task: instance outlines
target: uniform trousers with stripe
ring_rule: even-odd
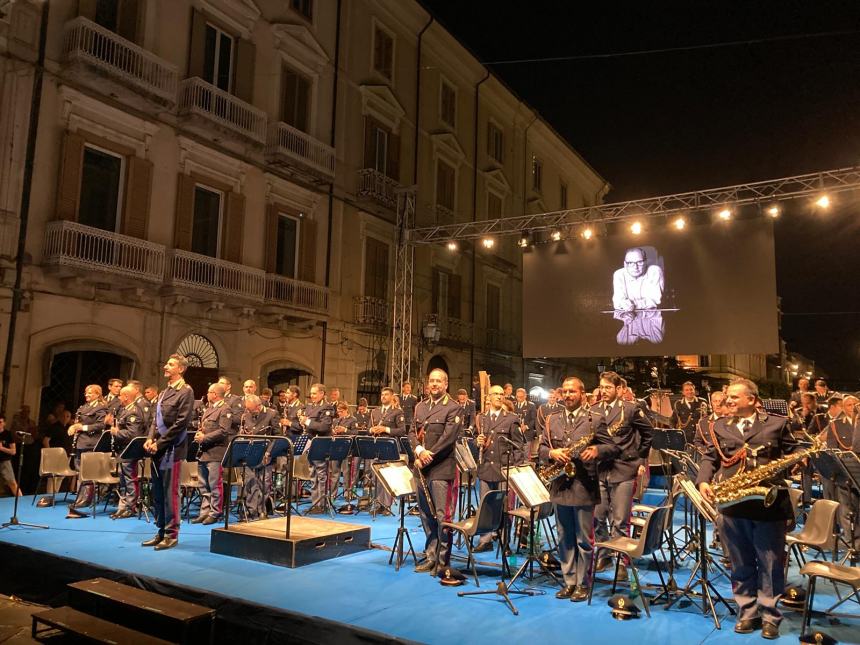
[[[594,537],[596,541],[607,541],[612,538],[629,536],[630,518],[636,481],[635,479],[617,483],[610,482],[609,472],[599,473],[598,479],[600,492],[600,502],[594,512]],[[607,553],[601,552],[597,557],[604,557]]]
[[[154,458],[151,465],[151,485],[154,509],[153,510],[156,525],[160,536],[164,538],[178,539],[180,517],[179,487],[181,476],[181,461],[174,461],[158,464]]]
[[[138,461],[124,461],[119,463],[119,496],[120,500],[118,505],[117,512],[126,510],[135,511],[137,507],[137,501],[139,497],[139,465]]]
[[[422,485],[418,485],[418,498],[421,521],[426,536],[425,547],[425,555],[428,560],[444,566],[449,565],[451,547],[453,535],[451,529],[443,528],[442,523],[452,521],[457,493],[453,480],[431,480],[426,482],[436,510],[435,516],[431,511]]]
[[[210,516],[220,519],[222,512],[223,480],[223,468],[220,461],[198,461],[198,485],[201,495],[200,516]]]

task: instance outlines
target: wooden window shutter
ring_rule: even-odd
[[[265,269],[267,273],[277,273],[277,266],[278,232],[279,210],[276,205],[270,204],[267,208],[266,216],[265,239],[266,248],[265,259]]]
[[[462,276],[458,274],[449,274],[448,279],[448,316],[452,318],[461,319],[461,290]]]
[[[188,62],[188,77],[204,77],[205,53],[206,29],[206,17],[199,11],[192,8],[192,18]]]
[[[97,5],[97,0],[78,0],[78,15],[86,18],[95,22]]]
[[[375,164],[375,121],[371,116],[366,116],[365,119],[364,154],[364,168],[374,168]]]
[[[433,268],[432,273],[432,292],[431,313],[438,314],[439,312],[439,299],[440,291],[441,273],[439,269]]]
[[[174,248],[190,252],[192,243],[193,216],[195,181],[191,176],[180,173],[178,176],[174,239]]]
[[[255,60],[255,46],[251,41],[244,39],[237,39],[236,57],[234,75],[234,93],[240,99],[249,103],[253,103],[254,68]]]
[[[122,220],[123,234],[146,240],[150,204],[153,166],[151,161],[131,155],[128,159],[127,168],[127,180],[125,194],[125,201]]]
[[[138,19],[141,7],[139,5],[138,0],[121,0],[119,8],[118,30],[119,35],[128,40],[139,44],[143,40],[138,38],[139,32],[141,31],[138,27]]]
[[[388,176],[392,179],[398,182],[400,181],[400,137],[397,135],[389,134],[388,141]]]
[[[299,279],[308,282],[315,282],[316,276],[316,222],[308,217],[305,217],[300,220],[300,230],[299,228],[300,244]]]
[[[82,136],[76,133],[67,131],[64,137],[61,164],[57,192],[57,202],[56,207],[58,220],[77,220],[81,186],[84,146],[84,140]]]
[[[232,191],[227,194],[226,217],[222,225],[223,237],[224,241],[221,252],[221,257],[229,262],[242,263],[242,250],[244,222],[245,197],[240,193]]]

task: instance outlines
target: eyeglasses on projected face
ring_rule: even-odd
[[[625,260],[624,264],[629,266],[630,265],[644,265],[646,260],[642,259],[644,260],[631,261],[627,261]]]

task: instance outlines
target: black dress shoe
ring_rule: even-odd
[[[554,596],[558,599],[569,599],[576,590],[576,585],[567,585],[557,592]]]
[[[214,524],[220,521],[220,518],[210,515],[204,519],[201,523],[206,526]]]
[[[37,507],[41,508],[50,507],[54,506],[54,500],[53,496],[47,496],[40,498],[36,505]]]
[[[764,622],[762,626],[762,631],[761,636],[766,639],[773,640],[779,638],[779,625],[769,622]]]
[[[163,535],[157,534],[150,539],[141,543],[141,546],[146,547],[153,547],[159,544],[165,539]]]
[[[67,512],[66,519],[79,519],[88,517],[88,514],[79,511],[71,507]]]
[[[169,538],[165,537],[161,542],[154,546],[155,551],[170,549],[178,545],[178,538]]]
[[[198,516],[192,519],[191,522],[193,524],[199,524],[204,522],[209,516],[207,515],[198,515]]]
[[[739,620],[736,624],[734,630],[736,633],[745,634],[751,633],[761,628],[762,624],[761,618],[755,618],[751,619]]]
[[[588,588],[580,586],[570,595],[570,600],[573,602],[581,602],[587,600],[588,596]]]
[[[137,511],[130,509],[126,509],[118,515],[116,519],[124,519],[137,517]]]
[[[424,562],[415,567],[414,571],[420,573],[430,572],[435,571],[436,567],[436,563],[429,560],[425,560]]]
[[[492,551],[493,549],[493,542],[486,542],[484,543],[480,543],[472,549],[474,553],[478,553]]]
[[[603,557],[598,560],[595,566],[595,572],[602,572],[610,568],[613,564],[613,560],[607,557]]]

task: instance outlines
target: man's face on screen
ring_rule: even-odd
[[[645,258],[641,251],[637,250],[631,250],[626,253],[624,261],[625,268],[628,274],[633,278],[637,278],[643,275],[646,267]]]

